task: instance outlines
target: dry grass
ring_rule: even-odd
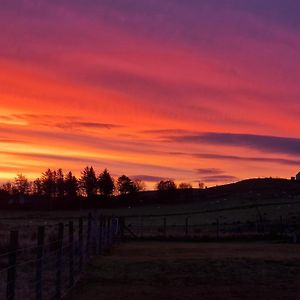
[[[86,300],[91,299],[112,300],[163,299],[161,300],[202,299],[207,300],[246,299],[265,300],[300,299],[300,247],[295,245],[263,243],[211,243],[207,244],[193,243],[154,243],[130,243],[123,245],[108,256],[94,259],[85,276],[73,292],[64,300]]]

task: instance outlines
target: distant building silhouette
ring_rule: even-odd
[[[296,176],[296,180],[299,181],[300,181],[300,171]]]

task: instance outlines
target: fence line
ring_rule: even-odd
[[[102,254],[109,250],[122,239],[122,232],[118,218],[114,217],[100,216],[94,216],[90,213],[88,218],[84,218],[72,219],[66,224],[62,222],[50,229],[46,226],[38,226],[36,229],[36,246],[20,247],[20,240],[21,230],[14,230],[10,232],[9,249],[4,253],[0,254],[0,299],[13,300],[23,299],[48,300],[53,299],[57,300],[61,299],[66,293],[72,289],[82,274],[91,257]]]
[[[210,222],[203,222],[202,217],[197,218],[196,214],[184,213],[172,214],[146,216],[127,216],[122,218],[121,221],[124,222],[123,230],[125,229],[124,236],[128,239],[145,239],[149,238],[170,239],[177,239],[212,240],[219,240],[223,238],[232,239],[281,239],[290,240],[294,242],[300,242],[300,216],[283,217],[281,216],[277,219],[269,220],[262,216],[257,216],[256,220],[246,221],[234,221],[229,222],[225,216],[217,216]]]
[[[255,208],[259,208],[276,206],[280,205],[281,206],[297,204],[300,204],[300,201],[287,201],[283,202],[278,202],[262,203],[237,206],[228,207],[220,208],[216,209],[216,208],[212,209],[200,210],[195,210],[187,212],[187,211],[183,212],[179,212],[160,214],[154,214],[132,215],[127,215],[125,216],[129,218],[152,217],[157,217],[180,216],[191,215],[208,214],[212,213],[232,211],[239,210],[245,210]]]

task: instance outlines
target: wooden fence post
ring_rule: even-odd
[[[258,221],[256,218],[255,223],[256,235],[260,234],[259,233],[259,228]]]
[[[81,273],[83,268],[83,219],[81,216],[79,219],[79,229],[78,233],[79,249],[79,273]]]
[[[220,238],[220,221],[218,217],[217,219],[217,240],[221,239]]]
[[[16,262],[17,258],[18,240],[19,235],[18,231],[11,231],[10,234],[10,243],[9,250],[8,263],[7,284],[7,300],[14,300],[15,298],[15,293],[16,273]]]
[[[113,242],[114,244],[118,244],[118,223],[119,225],[118,220],[118,218],[116,217],[114,217],[114,221],[113,225],[114,223],[113,230]]]
[[[57,264],[56,269],[57,267],[56,274],[56,298],[57,300],[61,299],[61,295],[62,277],[62,255],[63,243],[64,225],[63,223],[59,223],[58,226],[58,233],[57,252]]]
[[[110,232],[110,246],[112,247],[114,243],[114,232],[115,220],[114,216],[111,217]]]
[[[284,233],[283,219],[282,215],[281,217],[280,215],[280,233],[282,237]]]
[[[143,236],[143,228],[144,230],[143,218],[144,217],[140,216],[140,238],[144,237]]]
[[[107,243],[106,235],[107,221],[107,217],[105,216],[103,216],[102,223],[102,251],[105,251],[106,249],[106,241]]]
[[[114,220],[115,222],[113,215],[111,218],[111,224],[110,229],[111,227],[110,232],[111,237],[110,240],[110,246],[113,246],[114,242]]]
[[[120,219],[119,217],[119,222],[120,240],[123,241],[124,241],[125,235],[125,217],[121,217]]]
[[[167,231],[167,219],[165,216],[163,219],[163,234],[166,239]]]
[[[117,217],[115,219],[115,243],[118,244],[120,243],[120,219],[121,218]]]
[[[265,224],[264,215],[261,219],[262,227],[262,231],[264,237],[265,235]]]
[[[110,248],[111,236],[111,229],[110,231],[111,227],[111,217],[108,217],[107,220],[107,226],[106,230],[107,236],[107,246],[108,250]]]
[[[70,221],[69,224],[69,285],[71,288],[74,284],[74,230],[73,221]]]
[[[185,220],[185,237],[188,237],[189,233],[189,217],[186,217]]]
[[[88,218],[88,223],[87,234],[86,249],[87,257],[91,256],[90,255],[90,243],[91,233],[92,217],[91,213],[89,213]]]
[[[34,299],[39,300],[43,299],[42,298],[42,270],[43,262],[44,246],[45,232],[45,228],[44,226],[40,226],[38,227],[37,246],[37,254],[36,273],[36,298]]]
[[[99,227],[98,236],[99,250],[98,254],[101,255],[103,250],[103,218],[101,215],[99,218]]]

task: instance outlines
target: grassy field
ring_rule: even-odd
[[[128,204],[121,207],[113,209],[97,209],[102,213],[107,215],[128,216],[155,215],[159,215],[183,213],[187,215],[205,211],[207,213],[193,217],[195,223],[209,223],[216,220],[217,217],[221,217],[228,222],[256,220],[260,215],[269,220],[277,220],[281,217],[294,216],[300,218],[300,182],[281,179],[263,178],[265,179],[251,179],[231,184],[206,189],[202,190],[198,189],[186,190],[177,190],[170,194],[161,194],[156,191],[152,191],[142,192],[133,196],[132,200],[135,199],[132,204],[121,197],[118,201],[119,205],[123,202]],[[11,219],[20,219],[20,223],[25,221],[29,224],[36,222],[47,221],[51,218],[64,219],[88,214],[88,210],[61,210],[56,211],[46,210],[42,211],[26,210],[0,210],[0,225],[9,223]]]
[[[149,236],[162,234],[165,223],[167,227],[166,236],[177,236],[184,235],[187,222],[189,227],[189,235],[194,236],[216,235],[217,230],[223,235],[230,234],[265,232],[294,234],[300,232],[300,186],[298,182],[276,179],[255,179],[218,187],[202,190],[193,189],[186,194],[181,191],[177,191],[167,204],[161,197],[161,203],[154,203],[153,199],[159,194],[155,192],[145,192],[140,194],[134,205],[111,209],[83,210],[37,211],[19,211],[9,210],[0,212],[0,244],[7,244],[7,237],[10,229],[26,229],[29,233],[39,225],[45,225],[50,226],[59,222],[67,222],[70,218],[77,223],[78,216],[87,216],[90,211],[96,216],[102,214],[107,215],[126,216],[126,224],[136,236]],[[184,196],[179,202],[176,196]]]
[[[238,200],[230,200],[226,199],[203,201],[192,203],[170,205],[164,205],[154,204],[142,206],[117,208],[113,209],[97,209],[97,212],[105,215],[128,216],[180,214],[184,213],[185,215],[194,214],[195,212],[210,211],[216,210],[216,212],[207,212],[203,214],[195,215],[197,219],[201,218],[202,223],[210,222],[220,216],[227,218],[228,221],[238,221],[253,220],[257,219],[259,213],[267,219],[276,220],[281,216],[285,217],[291,215],[300,217],[300,198],[298,199],[278,199],[271,201],[260,200],[256,203],[258,207],[249,207],[249,205],[253,205],[253,201],[246,201],[242,199]],[[43,222],[49,219],[67,219],[71,217],[87,216],[89,212],[95,212],[95,210],[73,210],[51,211],[36,211],[4,210],[0,212],[0,224],[7,224],[12,220],[17,223],[26,221],[30,224]],[[265,204],[270,203],[270,205]]]
[[[270,232],[271,224],[279,224],[279,227],[275,230],[280,231],[280,223],[286,232],[291,232],[298,231],[300,222],[300,202],[294,200],[290,202],[282,199],[282,203],[274,202],[270,206],[266,205],[266,201],[261,201],[257,207],[249,207],[250,201],[241,201],[221,199],[193,203],[170,205],[157,205],[139,206],[131,208],[105,209],[92,210],[62,211],[3,211],[0,215],[0,235],[2,243],[6,243],[9,231],[12,229],[28,229],[32,228],[36,230],[37,225],[47,225],[56,224],[59,222],[66,222],[71,218],[77,223],[76,219],[80,216],[87,216],[89,212],[99,215],[102,214],[107,215],[126,216],[126,223],[137,236],[153,236],[162,234],[162,229],[164,225],[164,216],[167,215],[166,223],[168,227],[167,231],[167,235],[180,236],[184,235],[186,220],[188,216],[189,232],[190,236],[216,235],[217,228],[215,223],[219,222],[221,234],[246,233],[251,232],[252,235],[256,230],[257,222],[263,222],[266,232]],[[140,217],[145,215],[153,217]],[[173,216],[169,214],[178,214]],[[297,224],[296,228],[293,224]]]
[[[234,299],[278,300],[289,299],[300,299],[300,246],[296,245],[265,243],[171,243],[150,242],[145,243],[124,243],[107,256],[94,258],[82,280],[65,300],[82,300],[95,299],[108,300],[170,299],[174,300],[189,299],[219,300]]]

